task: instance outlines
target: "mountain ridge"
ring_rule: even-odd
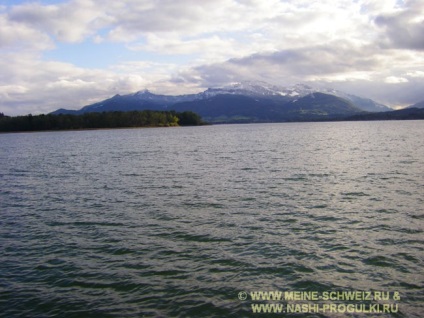
[[[421,101],[407,107],[408,108],[420,108],[418,109],[424,108],[424,100],[422,101]]]
[[[58,109],[50,114],[83,114],[87,112],[159,110],[192,111],[196,112],[206,120],[212,123],[231,122],[271,122],[280,121],[330,119],[335,117],[353,115],[363,112],[375,112],[388,111],[393,109],[369,99],[328,88],[316,88],[303,84],[298,84],[287,87],[279,86],[263,82],[245,81],[232,83],[222,87],[209,88],[202,92],[196,94],[178,95],[167,95],[155,94],[146,89],[134,93],[123,95],[116,94],[115,96],[93,104],[85,106],[78,110]]]

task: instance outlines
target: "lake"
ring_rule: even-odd
[[[266,317],[265,310],[280,310],[271,317],[422,317],[424,308],[424,121],[381,121],[375,122],[290,123],[161,128],[0,134],[0,317]],[[282,292],[282,298],[257,298],[260,292]],[[348,292],[359,292],[349,299]]]

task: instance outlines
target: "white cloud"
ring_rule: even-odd
[[[28,89],[27,87],[19,85],[3,85],[1,86],[0,87],[0,95],[2,100],[5,101],[12,101],[18,96],[27,93]]]
[[[223,61],[233,56],[243,56],[242,52],[246,54],[249,52],[244,45],[239,43],[231,38],[223,38],[217,35],[198,38],[190,38],[182,39],[173,33],[160,34],[150,33],[145,36],[146,42],[142,44],[135,44],[128,46],[131,50],[151,52],[163,55],[174,56],[179,56],[187,55],[191,57],[191,61],[190,64],[217,61]]]
[[[412,72],[408,72],[406,75],[410,77],[417,78],[422,78],[420,77],[424,78],[424,71],[410,71]]]
[[[386,77],[384,80],[385,83],[394,84],[401,83],[405,83],[409,81],[407,79],[403,77],[389,76],[390,77]]]
[[[31,113],[47,113],[59,108],[79,109],[88,103],[107,98],[119,93],[127,93],[142,89],[150,83],[138,74],[121,74],[108,70],[89,70],[76,67],[70,64],[57,62],[44,62],[37,60],[30,56],[25,58],[9,56],[0,61],[0,67],[2,71],[0,82],[8,81],[9,85],[0,85],[0,95],[4,101],[0,111],[12,115]]]

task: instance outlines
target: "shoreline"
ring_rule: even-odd
[[[28,133],[49,132],[64,132],[85,131],[106,130],[112,130],[133,129],[141,129],[162,128],[173,128],[190,127],[188,126],[182,126],[178,125],[176,126],[151,126],[129,127],[116,127],[110,128],[112,127],[106,128],[87,128],[67,129],[63,129],[41,130],[35,130],[7,131],[0,131],[0,134],[23,133]]]
[[[85,131],[108,130],[138,129],[166,128],[179,128],[186,127],[209,126],[234,125],[266,124],[282,124],[305,123],[318,123],[341,122],[379,122],[406,121],[423,121],[424,119],[416,118],[412,118],[410,119],[365,119],[361,120],[345,119],[336,119],[301,121],[268,122],[234,122],[212,123],[208,123],[201,125],[192,125],[160,126],[151,126],[129,127],[117,127],[95,128],[88,128],[68,129],[46,130],[38,130],[16,131],[0,131],[0,134],[27,133],[50,132],[66,132]]]

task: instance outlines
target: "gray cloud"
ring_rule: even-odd
[[[280,72],[283,71],[300,76],[328,74],[353,71],[370,70],[380,65],[377,54],[371,55],[366,54],[373,49],[369,47],[364,47],[358,48],[346,42],[335,42],[324,45],[285,50],[267,54],[260,53],[241,59],[233,59],[228,62],[240,65],[251,65],[257,63],[263,66],[268,65]]]
[[[408,1],[405,9],[399,12],[390,14],[384,14],[378,15],[375,19],[376,25],[385,30],[385,36],[380,44],[384,47],[417,50],[424,50],[424,2],[420,1]]]
[[[0,48],[6,49],[33,50],[43,50],[48,49],[53,47],[53,43],[47,35],[37,30],[27,26],[19,23],[15,23],[11,21],[5,16],[0,16]]]
[[[148,1],[128,0],[123,5],[115,4],[108,5],[106,11],[111,18],[109,38],[115,41],[131,41],[141,36],[151,33],[159,34],[164,33],[172,33],[187,36],[201,34],[207,32],[225,31],[227,24],[219,22],[228,21],[232,12],[236,12],[235,2],[224,0],[204,0],[200,1],[192,0],[161,0],[153,3]],[[239,23],[239,20],[235,20],[234,28]]]
[[[291,85],[301,82],[313,85],[332,87],[365,97],[373,98],[380,102],[393,106],[408,105],[424,99],[424,94],[422,90],[424,86],[424,73],[414,73],[414,65],[404,66],[405,55],[388,56],[386,50],[379,49],[378,46],[368,45],[358,47],[346,41],[335,43],[324,45],[285,50],[271,53],[260,53],[237,59],[231,59],[226,62],[200,66],[180,73],[174,78],[174,82],[196,83],[200,87],[210,87],[224,85],[234,81],[258,79],[281,85]]]
[[[97,29],[107,24],[100,21],[104,18],[104,14],[92,1],[75,0],[67,3],[56,5],[50,5],[46,6],[39,3],[30,3],[12,7],[9,13],[10,20],[43,32],[50,35],[63,42],[76,42],[84,40],[87,36],[95,34]]]
[[[356,47],[344,41],[325,45],[283,50],[271,53],[258,53],[243,58],[231,59],[226,62],[209,65],[198,66],[193,71],[199,75],[195,79],[201,78],[208,85],[219,85],[226,81],[239,77],[254,77],[260,76],[264,78],[272,78],[279,81],[303,81],[308,80],[310,76],[317,77],[321,76],[326,77],[339,74],[345,74],[349,78],[349,72],[370,72],[381,67],[382,63],[378,54],[370,54],[374,49],[368,46],[360,47]]]

